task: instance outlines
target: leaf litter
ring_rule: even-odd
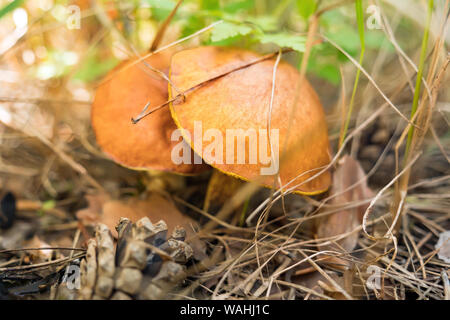
[[[373,241],[362,234],[361,216],[380,187],[367,184],[368,173],[377,159],[372,159],[371,152],[365,152],[363,172],[358,159],[346,155],[346,142],[338,151],[334,132],[339,132],[339,123],[332,117],[328,118],[331,143],[338,156],[332,164],[334,181],[332,189],[323,196],[301,197],[280,192],[275,198],[265,190],[244,186],[228,194],[216,187],[219,210],[217,215],[211,215],[204,206],[210,174],[183,178],[187,184],[170,190],[170,195],[152,178],[141,172],[133,172],[110,162],[96,147],[88,123],[87,101],[60,99],[69,95],[60,83],[27,83],[24,89],[16,86],[2,92],[2,150],[0,180],[1,190],[12,191],[18,199],[17,213],[12,226],[0,231],[0,298],[55,298],[51,290],[71,263],[77,265],[89,254],[89,241],[100,241],[106,231],[97,232],[90,226],[102,223],[117,236],[116,226],[121,217],[127,217],[134,223],[148,217],[153,225],[163,219],[171,231],[182,225],[192,239],[201,241],[203,254],[186,264],[186,277],[177,294],[185,298],[272,299],[449,299],[448,260],[449,199],[447,195],[450,188],[448,165],[448,111],[445,92],[439,97],[438,109],[432,109],[433,117],[442,120],[440,125],[432,124],[433,137],[421,136],[429,145],[438,144],[434,151],[424,150],[419,159],[425,163],[425,173],[407,183],[408,194],[402,200],[401,228],[389,239]],[[404,92],[414,75],[408,74],[390,83],[387,74],[393,70],[402,74],[397,65],[385,58],[378,79],[373,78],[369,66],[364,69],[352,60],[376,88],[367,88],[374,94],[368,104],[370,115],[350,132],[346,140],[356,139],[363,130],[382,115],[405,128],[404,114],[408,114],[411,96]],[[392,222],[390,206],[395,191],[388,187],[375,201],[366,226],[370,234],[385,234]],[[187,37],[160,48],[161,51],[184,42],[195,47],[198,36],[222,22],[218,21]],[[297,38],[299,48],[308,57],[316,30],[311,28],[303,48],[303,38]],[[371,289],[368,283],[369,267],[376,267],[380,275],[380,288]],[[432,91],[445,74],[442,69],[437,78],[424,80]],[[29,127],[23,126],[23,111],[35,110]],[[336,8],[323,7],[312,16],[312,26],[322,13]],[[15,66],[16,54],[13,50],[6,57],[9,66]],[[434,61],[449,59],[436,47]],[[69,106],[64,115],[50,105]],[[289,37],[268,39],[284,45]],[[68,126],[63,130],[56,129],[61,121]],[[6,114],[13,115],[10,122],[3,121]],[[142,183],[147,179],[155,183],[150,187]],[[358,93],[357,99],[363,100],[366,94]],[[49,198],[53,204],[49,207],[44,205]],[[408,59],[413,69],[418,70],[412,60]],[[302,65],[303,75],[307,65],[306,60]],[[219,197],[226,193],[228,202]],[[130,292],[133,287],[121,286]],[[350,78],[353,73],[343,69]],[[397,58],[405,61],[404,53]],[[86,44],[80,44],[80,48],[87,49]],[[394,177],[388,174],[387,182]],[[54,94],[56,99],[46,98]]]

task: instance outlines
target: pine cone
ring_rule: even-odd
[[[153,225],[148,218],[144,218],[134,223],[123,217],[116,228],[118,232],[118,239],[116,249],[110,230],[103,224],[97,225],[94,239],[89,240],[86,258],[81,261],[80,265],[81,287],[77,298],[82,300],[93,299],[110,299],[117,300],[140,299],[163,299],[167,297],[167,293],[185,279],[185,269],[184,265],[193,255],[193,249],[184,242],[186,231],[181,228],[176,228],[167,240],[167,225],[163,220]]]

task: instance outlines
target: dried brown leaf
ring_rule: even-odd
[[[338,208],[337,212],[330,214],[319,220],[317,232],[317,238],[327,238],[347,233],[357,228],[361,221],[365,211],[368,207],[368,203],[360,203],[371,198],[373,194],[365,179],[365,174],[358,161],[347,155],[340,160],[339,165],[334,173],[330,204],[335,208]],[[355,232],[336,242],[347,252],[352,251],[356,245],[359,233]],[[336,246],[320,246],[321,250],[329,249],[340,250]]]
[[[180,226],[186,230],[187,240],[193,247],[196,257],[201,256],[204,251],[204,244],[197,239],[191,240],[195,235],[196,221],[180,212],[172,202],[153,192],[147,199],[142,199],[134,197],[123,200],[119,200],[109,199],[106,195],[99,194],[86,197],[90,207],[81,210],[77,212],[77,218],[84,223],[90,224],[103,223],[110,229],[114,237],[117,238],[117,232],[115,228],[121,217],[129,218],[133,223],[144,217],[148,217],[153,223],[164,220],[168,227],[168,233],[171,234],[175,227]]]

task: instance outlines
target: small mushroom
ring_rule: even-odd
[[[149,101],[149,109],[167,101],[168,97],[167,81],[158,74],[151,70],[148,66],[166,73],[168,69],[171,53],[164,51],[150,56],[142,62],[135,63],[135,60],[123,62],[106,76],[106,80],[97,89],[91,112],[91,119],[97,142],[101,149],[112,158],[115,162],[132,169],[165,171],[182,174],[193,174],[201,172],[208,168],[205,164],[175,164],[171,159],[172,148],[179,142],[171,140],[171,136],[176,127],[167,108],[156,111],[149,117],[135,126],[130,119],[140,112]]]
[[[329,188],[331,181],[330,173],[325,171],[310,181],[304,182],[318,173],[330,163],[329,141],[323,108],[316,93],[307,80],[303,80],[299,94],[295,91],[300,80],[300,73],[288,63],[281,61],[276,70],[275,91],[271,113],[270,107],[275,59],[263,59],[256,53],[245,50],[209,46],[180,51],[172,56],[170,75],[171,82],[177,89],[169,86],[169,98],[177,96],[177,90],[185,92],[185,99],[177,99],[169,106],[177,127],[181,129],[183,136],[197,154],[201,155],[205,162],[225,173],[249,181],[256,181],[265,186],[270,187],[274,185],[274,175],[261,175],[262,162],[250,163],[248,154],[250,150],[249,142],[245,145],[246,160],[244,164],[238,163],[235,142],[226,140],[226,131],[230,129],[241,129],[245,132],[250,129],[267,131],[269,120],[271,129],[278,129],[279,137],[278,145],[280,158],[279,175],[283,184],[293,181],[289,186],[299,185],[293,190],[298,193],[311,195],[323,192]],[[219,161],[206,151],[211,145],[202,141],[203,136],[195,133],[195,123],[201,123],[203,133],[210,129],[219,131],[223,138],[223,160],[230,146],[234,149],[234,161]],[[266,139],[267,144],[258,144],[258,158],[262,147],[269,149],[272,139]],[[246,142],[251,140],[247,135]],[[256,63],[251,62],[261,59]]]

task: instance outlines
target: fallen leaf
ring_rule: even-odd
[[[77,218],[84,223],[89,224],[103,223],[108,227],[116,239],[118,235],[115,228],[121,217],[129,218],[133,223],[144,217],[148,217],[153,224],[160,220],[164,220],[168,227],[169,235],[175,227],[180,226],[186,230],[186,239],[191,245],[194,250],[194,256],[199,257],[204,255],[205,244],[196,238],[192,239],[196,233],[195,229],[197,224],[196,221],[180,212],[172,202],[153,192],[147,199],[142,199],[135,197],[122,200],[113,200],[102,194],[85,196],[90,206],[77,212]]]
[[[339,165],[333,176],[333,182],[330,194],[333,198],[328,203],[338,210],[318,220],[317,238],[327,238],[347,233],[358,227],[362,220],[363,215],[369,204],[365,203],[348,208],[353,203],[357,203],[373,197],[373,193],[367,185],[367,180],[357,183],[365,178],[365,174],[358,161],[347,155],[339,161]],[[352,251],[356,246],[359,233],[355,232],[336,242],[347,252]],[[336,246],[320,246],[320,250],[343,250]],[[339,264],[347,264],[343,261],[339,261]]]
[[[109,196],[104,193],[98,193],[94,194],[88,194],[84,196],[89,205],[85,208],[77,211],[76,215],[77,219],[81,221],[86,224],[93,224],[100,221],[99,220],[102,214],[103,208],[104,203],[109,200]]]
[[[197,224],[194,220],[183,214],[176,208],[174,204],[159,195],[154,193],[148,198],[144,200],[135,198],[131,198],[124,201],[117,201],[115,200],[106,202],[103,208],[103,214],[101,222],[105,224],[109,227],[115,226],[121,217],[125,216],[134,222],[144,217],[148,217],[152,222],[156,222],[160,220],[164,220],[168,227],[169,235],[176,226],[181,226],[186,229],[187,234],[194,234],[194,230],[193,227]]]

